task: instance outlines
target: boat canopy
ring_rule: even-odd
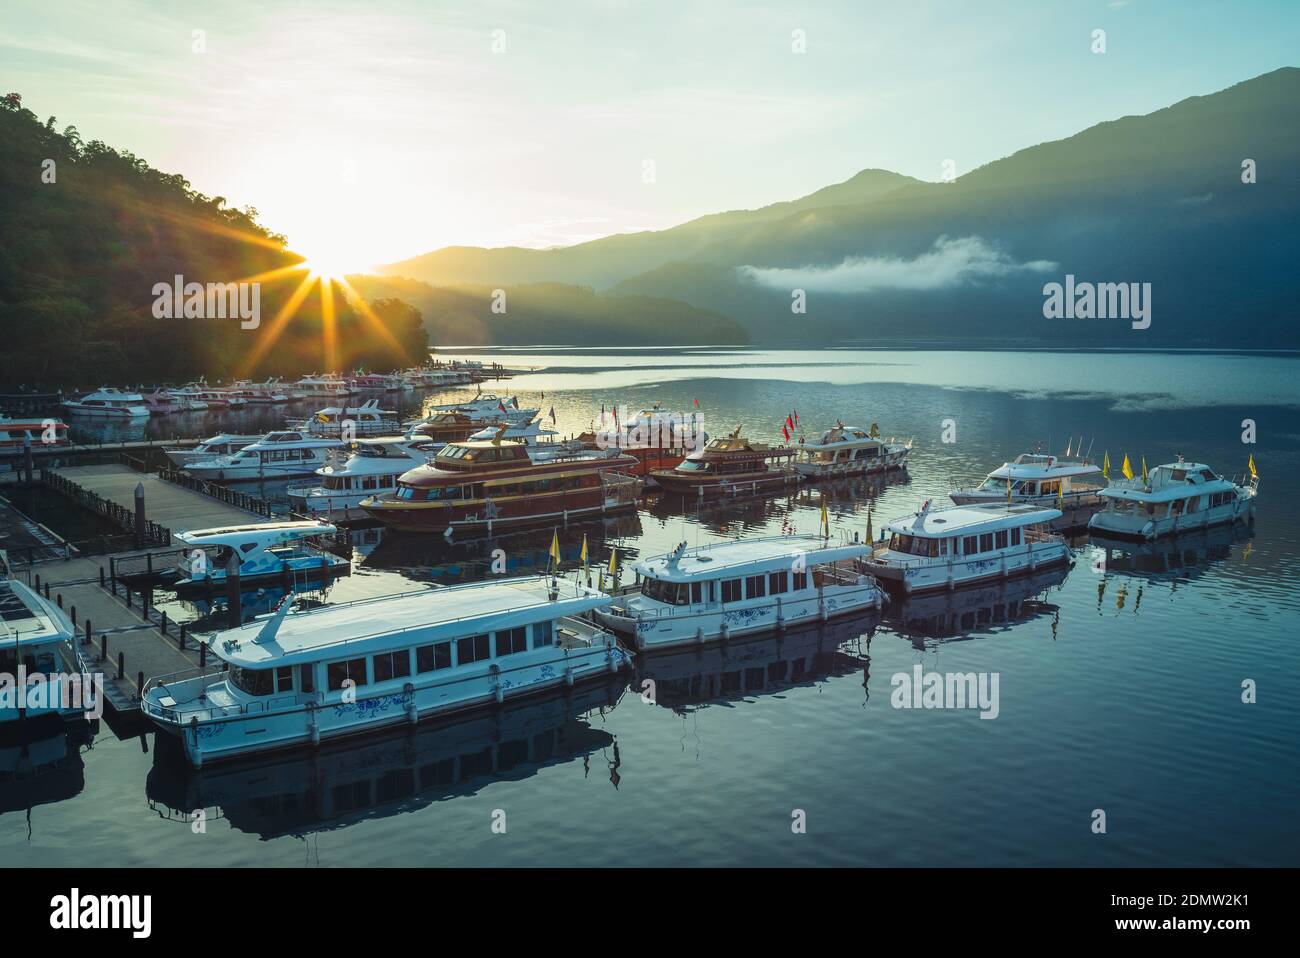
[[[728,541],[690,548],[679,547],[672,553],[642,560],[633,564],[634,570],[644,577],[673,582],[697,581],[748,574],[753,575],[790,569],[800,560],[809,566],[866,556],[870,550],[869,544],[830,545],[819,535],[805,534]]]
[[[931,538],[943,538],[955,535],[969,535],[1055,521],[1062,516],[1061,510],[1024,505],[987,504],[959,506],[935,510],[925,509],[910,516],[894,520],[885,526],[887,532]]]
[[[246,555],[248,550],[241,548],[250,544],[268,547],[315,535],[327,535],[337,532],[337,527],[331,524],[309,521],[293,521],[223,527],[175,533],[176,538],[187,545],[197,548],[212,548],[225,545],[239,550]]]

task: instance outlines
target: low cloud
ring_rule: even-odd
[[[849,257],[837,265],[782,268],[738,267],[742,276],[767,287],[847,294],[869,293],[880,290],[939,290],[1021,272],[1047,273],[1058,270],[1058,263],[1042,260],[1018,262],[978,236],[951,238],[941,235],[930,250],[912,259],[877,257]]]

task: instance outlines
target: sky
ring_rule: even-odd
[[[707,213],[793,199],[872,167],[937,181],[949,160],[958,175],[1015,151],[1124,115],[1145,113],[1286,66],[1300,65],[1300,3],[1295,0],[1021,0],[800,2],[557,0],[526,2],[277,2],[273,0],[5,0],[0,17],[0,86],[22,94],[25,107],[188,179],[197,190],[258,209],[263,225],[288,237],[291,248],[335,270],[358,270],[450,245],[548,247],[629,231],[664,228]],[[1105,30],[1105,53],[1094,52],[1096,30]]]

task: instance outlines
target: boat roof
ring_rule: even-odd
[[[25,584],[6,578],[0,578],[0,646],[12,648],[15,638],[20,646],[46,644],[53,640],[62,640],[74,634],[75,630],[64,614],[51,603]]]
[[[870,548],[868,543],[832,545],[823,537],[813,534],[732,540],[676,550],[672,553],[640,560],[632,566],[641,575],[665,581],[682,582],[719,578],[727,575],[758,574],[790,568],[801,556],[807,564],[824,563],[868,555]]]
[[[998,504],[967,505],[922,511],[894,520],[885,526],[888,531],[907,535],[938,538],[958,534],[967,535],[1053,521],[1062,515],[1061,510],[1025,505]]]
[[[313,535],[334,533],[338,529],[334,525],[311,521],[286,521],[211,528],[174,533],[175,537],[188,545],[200,546],[241,545],[251,542],[262,542],[277,543]]]
[[[211,647],[224,660],[239,667],[262,668],[357,656],[517,627],[608,606],[613,600],[611,596],[560,578],[556,600],[549,599],[547,576],[534,576],[469,583],[284,613],[277,627],[275,612],[214,636]]]
[[[317,447],[322,446],[338,446],[342,444],[339,440],[323,438],[306,435],[301,431],[295,430],[271,431],[257,441],[244,448],[241,452],[245,452],[251,449],[278,448],[288,445]]]
[[[1113,480],[1109,486],[1099,491],[1100,496],[1122,500],[1161,503],[1210,492],[1226,491],[1237,488],[1231,481],[1218,475],[1206,464],[1186,461],[1159,465],[1148,472],[1149,485],[1144,485],[1139,475],[1131,480],[1121,479]]]
[[[1090,461],[1068,460],[1045,454],[1021,454],[1013,462],[1005,463],[989,474],[988,478],[1003,479],[1047,479],[1095,474],[1100,476],[1101,466]]]

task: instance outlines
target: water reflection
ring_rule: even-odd
[[[1237,523],[1195,530],[1148,542],[1139,542],[1095,534],[1088,536],[1093,549],[1092,564],[1094,571],[1135,576],[1153,580],[1188,579],[1202,576],[1215,565],[1231,557],[1234,545],[1242,544],[1247,551],[1255,534],[1253,526]]]
[[[153,765],[146,778],[147,805],[164,820],[190,825],[201,808],[209,822],[223,817],[235,829],[269,839],[285,835],[304,836],[321,831],[345,828],[362,821],[413,812],[431,803],[474,794],[493,780],[527,778],[544,768],[581,760],[588,766],[594,753],[605,749],[618,754],[613,735],[601,727],[600,718],[617,704],[625,689],[621,681],[585,685],[568,693],[488,711],[453,722],[430,722],[408,729],[323,745],[315,751],[286,753],[190,770],[174,739],[156,735]],[[614,785],[619,758],[606,761]]]
[[[976,635],[1005,631],[1018,624],[1040,616],[1051,615],[1054,638],[1059,623],[1060,607],[1048,599],[1049,593],[1060,588],[1070,571],[1070,566],[1058,566],[1033,575],[1013,578],[982,586],[973,586],[946,593],[896,597],[886,609],[886,623],[895,632],[910,639],[915,648],[923,649],[938,642],[972,638]]]
[[[870,666],[869,642],[880,622],[879,613],[869,612],[864,615],[790,630],[784,634],[741,640],[694,649],[640,654],[630,686],[647,703],[655,704],[683,715],[711,705],[730,703],[755,696],[776,694],[798,685],[815,685],[834,677],[862,671],[865,685]]]
[[[38,806],[61,802],[74,797],[83,790],[85,783],[82,750],[91,747],[98,723],[83,721],[68,723],[61,716],[48,715],[22,723],[7,723],[0,727],[0,815],[21,811],[26,812],[29,827],[28,840],[32,838],[32,810]]]

